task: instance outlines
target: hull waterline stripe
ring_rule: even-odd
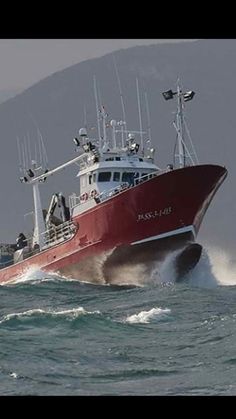
[[[188,232],[192,232],[195,239],[196,235],[195,230],[193,225],[192,225],[190,226],[189,226],[174,230],[167,233],[165,233],[147,238],[142,240],[136,241],[131,243],[131,245],[134,245],[150,241],[155,240],[156,240],[174,235],[176,235]]]

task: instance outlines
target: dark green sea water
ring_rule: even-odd
[[[65,280],[56,276],[51,276],[36,272],[15,283],[0,287],[0,395],[205,395],[236,395],[236,270],[219,254],[213,257],[203,259],[189,276],[187,283],[175,284],[171,260],[167,261],[161,268],[161,272],[154,271],[151,278],[146,278],[145,286],[139,278],[139,270],[124,274],[124,282],[135,286],[105,286]]]

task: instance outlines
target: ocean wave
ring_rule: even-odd
[[[82,315],[101,314],[99,310],[92,311],[88,311],[86,310],[82,307],[77,307],[79,308],[75,308],[66,310],[57,311],[53,310],[33,309],[28,310],[23,312],[15,313],[11,313],[4,316],[2,318],[0,321],[0,324],[3,323],[7,322],[13,319],[23,319],[28,318],[34,316],[47,316],[56,317],[60,316],[64,317],[68,319],[74,319]]]
[[[148,311],[141,311],[140,313],[131,315],[132,316],[128,316],[125,321],[127,323],[132,323],[130,324],[137,323],[146,324],[152,322],[150,321],[154,321],[158,320],[164,316],[165,316],[171,312],[171,310],[167,308],[164,309],[160,308],[153,308]]]

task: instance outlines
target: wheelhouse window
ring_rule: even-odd
[[[113,181],[115,182],[119,182],[120,180],[120,172],[114,172],[113,175]]]
[[[131,185],[132,184],[134,184],[134,179],[135,173],[133,172],[124,172],[122,175],[122,182],[127,182]]]
[[[89,174],[89,185],[91,185],[93,181],[92,174]]]
[[[111,172],[100,172],[98,175],[98,182],[109,182],[111,179]]]

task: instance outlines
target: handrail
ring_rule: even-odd
[[[76,231],[76,227],[74,223],[72,221],[68,221],[58,226],[51,225],[48,229],[43,232],[42,234],[44,238],[44,242],[45,244],[42,249],[44,249],[53,245],[64,241],[69,239],[70,238],[74,235]]]
[[[123,183],[106,191],[101,192],[96,198],[98,202],[102,202],[110,198],[115,195],[120,193],[126,189],[130,186],[128,182],[123,182]]]
[[[77,227],[72,221],[68,221],[58,226],[51,225],[48,229],[41,233],[44,238],[44,245],[41,249],[41,251],[46,249],[52,246],[63,242],[70,239],[75,234]],[[40,252],[40,248],[33,248],[33,236],[27,237],[27,246],[20,249],[16,249],[16,251],[12,253],[12,258],[5,262],[0,262],[0,270],[30,257]],[[16,253],[17,250],[21,250],[23,252]],[[18,254],[18,259],[16,258]]]

